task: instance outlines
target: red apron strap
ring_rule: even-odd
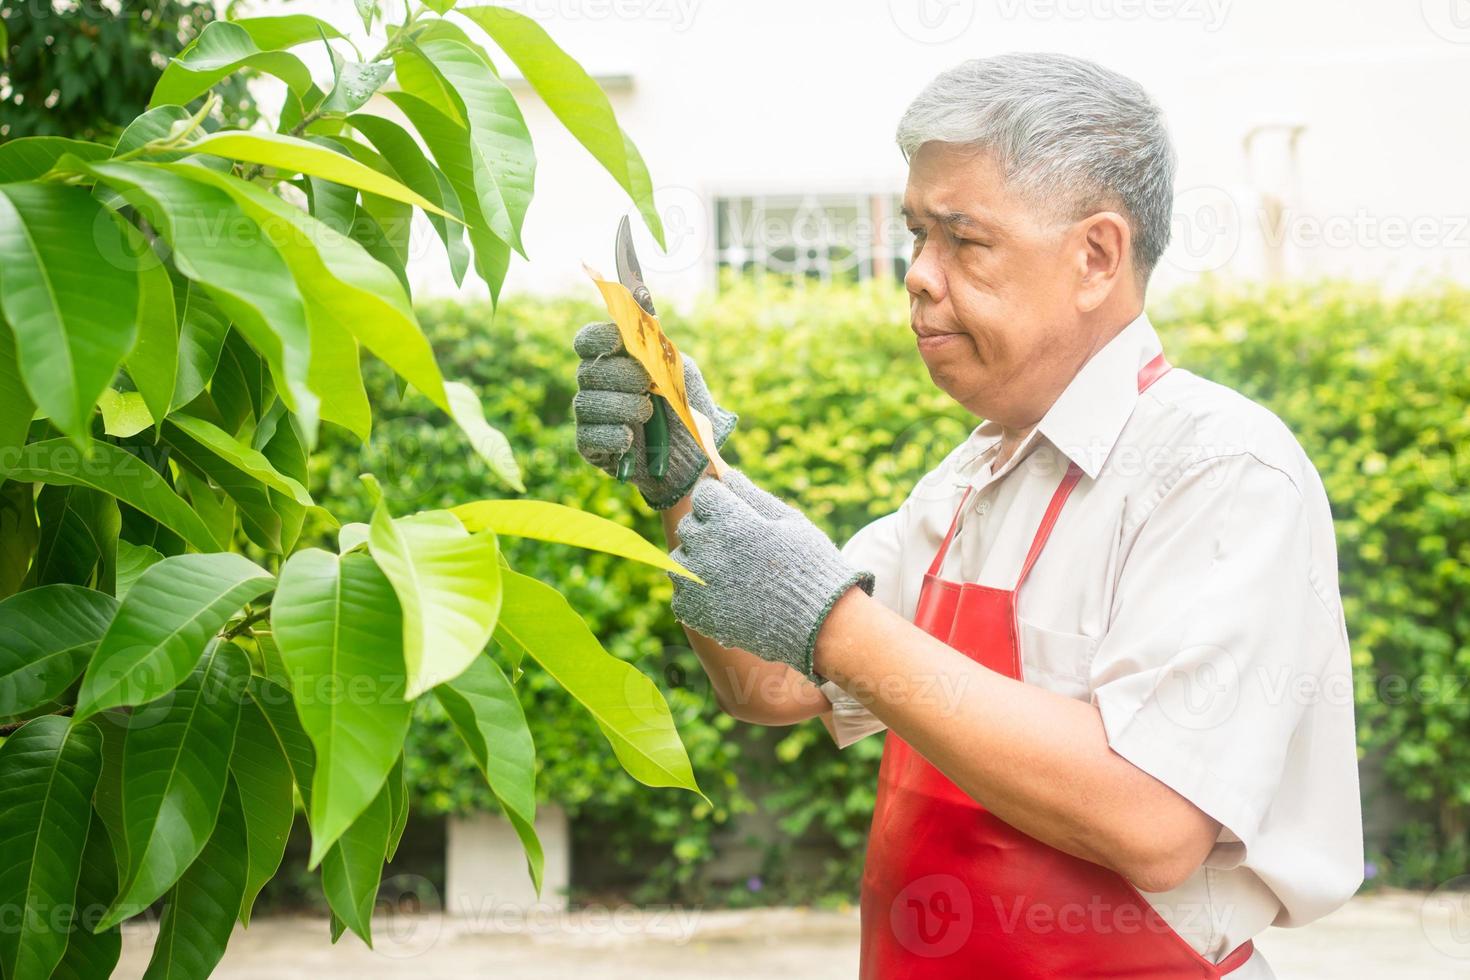
[[[965,503],[974,487],[967,487],[955,512],[945,537],[930,566],[928,572],[928,576],[937,576],[956,530],[959,518]]]
[[[1019,589],[1042,550],[1066,500],[1082,475],[1081,469],[1074,463],[1070,464],[1054,493],[1043,518],[1035,534],[1015,587]],[[937,576],[955,533],[965,503],[974,487],[967,488],[958,505],[947,532],[928,570],[928,575]],[[1140,369],[1137,377],[1138,389],[1140,394],[1172,368],[1162,351]]]

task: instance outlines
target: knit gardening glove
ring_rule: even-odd
[[[825,680],[813,670],[813,652],[817,636],[832,606],[855,585],[872,595],[874,574],[850,566],[830,539],[801,513],[755,485],[739,470],[729,469],[723,481],[707,475],[698,479],[691,496],[691,512],[676,525],[681,543],[670,556],[705,581],[703,586],[683,576],[668,573],[674,584],[673,611],[680,623],[726,646],[748,650],[767,660],[788,664],[818,685]]]
[[[584,459],[614,476],[620,459],[626,451],[635,454],[630,478],[651,508],[664,511],[685,497],[710,461],[678,418],[669,412],[669,462],[662,478],[652,476],[648,470],[643,425],[653,414],[649,372],[625,350],[615,322],[607,321],[586,324],[576,335],[572,346],[581,359],[577,374],[579,389],[573,401],[578,451]],[[716,406],[693,357],[683,354],[684,378],[689,405],[709,417],[718,449],[733,430],[739,417]]]

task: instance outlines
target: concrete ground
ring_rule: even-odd
[[[570,912],[550,912],[527,918],[508,914],[458,918],[427,914],[382,916],[374,920],[374,951],[349,934],[331,947],[326,920],[311,918],[264,918],[236,933],[215,976],[235,980],[308,980],[400,978],[439,980],[534,977],[546,980],[642,980],[654,977],[697,977],[703,980],[759,980],[766,977],[853,978],[857,967],[857,913],[782,909],[741,911],[670,908],[594,908]],[[1256,940],[1281,980],[1429,979],[1470,977],[1470,894],[1389,893],[1358,897],[1334,914],[1304,929],[1272,929]],[[124,954],[116,977],[142,977],[157,925],[138,924],[125,929]]]

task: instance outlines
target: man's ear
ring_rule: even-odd
[[[1134,275],[1131,253],[1131,228],[1125,218],[1117,212],[1104,211],[1093,214],[1078,223],[1076,240],[1079,272],[1077,302],[1080,312],[1091,312],[1101,306],[1120,284],[1132,287]]]

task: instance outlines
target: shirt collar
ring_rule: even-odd
[[[1074,376],[1000,473],[990,474],[988,466],[979,466],[968,481],[979,487],[1001,476],[1027,454],[1031,444],[1039,433],[1091,478],[1098,476],[1136,404],[1138,396],[1138,374],[1141,368],[1161,352],[1162,344],[1146,313],[1142,313],[1097,351]],[[1001,440],[1001,425],[988,420],[972,430],[968,466],[990,458]]]

